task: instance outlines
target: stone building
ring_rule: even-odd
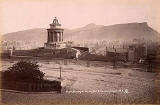
[[[59,24],[58,20],[55,16],[55,20],[54,18],[53,23],[50,24],[50,28],[48,30],[47,28],[48,35],[47,39],[47,43],[44,44],[44,47],[47,49],[61,49],[66,47],[66,45],[63,41],[63,33],[64,29],[61,28],[61,24]]]

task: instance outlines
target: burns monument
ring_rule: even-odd
[[[47,43],[44,44],[44,47],[47,49],[61,49],[66,47],[66,45],[63,41],[63,33],[64,29],[61,28],[61,24],[59,24],[58,20],[55,16],[55,20],[54,18],[53,23],[50,24],[50,28],[48,30],[47,28],[48,35],[47,39]]]

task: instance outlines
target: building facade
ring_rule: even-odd
[[[50,24],[50,28],[48,30],[47,28],[48,35],[47,39],[47,43],[44,44],[44,47],[47,49],[61,49],[66,47],[66,45],[63,40],[63,33],[64,29],[61,28],[61,24],[59,24],[58,20],[55,16],[55,20],[54,18],[53,23]]]

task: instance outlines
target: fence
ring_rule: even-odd
[[[1,89],[6,89],[19,91],[30,92],[47,92],[54,91],[61,92],[61,82],[59,81],[48,81],[40,82],[32,83],[18,82],[14,82],[2,81],[1,84]]]

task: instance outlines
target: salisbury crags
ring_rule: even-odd
[[[107,26],[99,25],[92,23],[80,28],[70,30],[68,29],[64,29],[64,39],[69,40],[79,41],[90,40],[127,40],[131,40],[137,38],[143,38],[147,40],[157,40],[160,38],[160,34],[149,26],[148,25],[145,21],[144,23],[135,23],[119,24]],[[35,29],[32,29],[21,31],[10,33],[3,35],[3,40],[7,40],[28,41],[35,40],[43,42],[46,42],[47,40],[47,30],[43,28],[39,28]]]

